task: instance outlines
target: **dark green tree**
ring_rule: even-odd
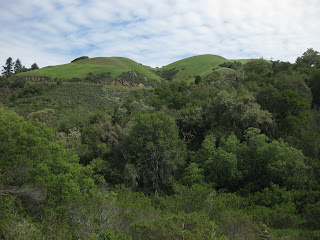
[[[320,71],[318,68],[312,75],[310,82],[310,88],[312,92],[312,100],[313,104],[318,104],[316,105],[320,106]]]
[[[200,168],[199,169],[198,164],[191,162],[184,170],[184,171],[182,179],[182,183],[186,185],[191,186],[194,184],[198,183],[202,183],[204,179],[203,171],[204,170]]]
[[[2,75],[4,75],[8,77],[9,76],[13,73],[13,69],[14,63],[11,57],[9,57],[6,61],[5,67],[4,65],[3,68]]]
[[[31,65],[31,70],[34,70],[39,69],[39,66],[35,63]]]
[[[290,189],[295,188],[302,188],[306,186],[308,177],[308,169],[310,168],[305,165],[305,157],[302,152],[303,151],[291,147],[281,139],[270,142],[270,140],[266,135],[262,134],[259,129],[253,128],[249,128],[245,136],[245,140],[244,145],[246,143],[248,147],[241,163],[241,168],[244,175],[245,182],[247,182],[248,186],[257,186],[256,190],[267,187],[271,183],[275,183],[282,187],[286,187]]]
[[[297,58],[296,63],[299,66],[308,66],[312,67],[319,63],[320,61],[320,55],[318,51],[313,50],[313,48],[309,48],[306,52],[304,52],[302,56]]]
[[[155,107],[159,109],[162,105],[166,105],[168,108],[173,109],[179,109],[186,105],[190,100],[189,98],[191,93],[191,86],[186,83],[188,82],[184,81],[177,81],[175,82],[170,82],[165,84],[160,87],[155,88],[155,96],[154,96],[150,99],[151,103],[150,104]]]
[[[195,77],[195,84],[199,84],[201,82],[202,78],[202,77],[198,75],[198,76]]]
[[[274,75],[280,72],[289,70],[292,64],[288,62],[284,62],[277,60],[279,61],[272,61],[272,65],[271,66],[273,75]]]
[[[242,147],[239,141],[234,135],[230,135],[227,139],[225,139],[220,143],[224,142],[218,148],[216,147],[217,143],[216,138],[212,135],[208,135],[203,142],[203,150],[207,158],[204,164],[205,170],[206,180],[213,183],[220,188],[229,188],[233,187],[235,183],[241,179],[241,173],[238,169],[238,163],[237,154],[238,150]]]
[[[279,102],[277,107],[278,109],[278,113],[285,117],[293,115],[298,116],[302,112],[307,110],[310,109],[310,105],[307,100],[307,99],[300,96],[296,91],[290,89],[280,92],[278,95]]]
[[[136,179],[138,182],[139,186],[148,192],[153,191],[156,195],[172,185],[174,175],[178,168],[183,166],[186,152],[185,145],[179,138],[178,129],[175,123],[174,119],[162,112],[154,112],[152,113],[140,113],[136,115],[135,120],[126,138],[126,162],[135,166],[135,170],[138,174]]]
[[[258,59],[252,60],[247,63],[244,65],[244,69],[247,74],[257,74],[263,76],[265,76],[271,72],[271,65],[269,61],[265,60],[262,58]]]
[[[14,73],[18,73],[21,72],[21,71],[23,67],[21,63],[20,59],[18,59],[15,61],[14,68]]]

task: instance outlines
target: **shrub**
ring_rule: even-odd
[[[320,220],[319,222],[320,216],[320,201],[316,202],[318,203],[313,204],[309,204],[305,207],[304,212],[306,217],[307,223],[314,227],[318,229],[320,228]]]
[[[85,59],[89,59],[89,57],[87,56],[82,56],[80,57],[79,57],[71,61],[71,63],[74,62]]]
[[[182,213],[177,214],[169,214],[150,222],[143,221],[135,224],[130,227],[130,234],[134,239],[149,240],[155,240],[162,239],[160,240],[183,239],[187,240],[200,239],[204,239],[202,240],[211,239],[219,239],[217,236],[216,225],[214,222],[209,220],[207,216],[197,213],[188,214]]]

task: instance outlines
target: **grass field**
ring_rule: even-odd
[[[53,78],[62,79],[62,80],[76,78],[84,78],[90,73],[97,74],[110,72],[113,77],[118,77],[122,72],[134,71],[139,73],[148,78],[153,79],[160,81],[161,79],[160,77],[146,67],[132,60],[126,58],[118,57],[100,57],[94,58],[81,60],[76,62],[62,65],[52,66],[45,67],[41,69],[22,73],[18,75],[41,76],[45,76]]]

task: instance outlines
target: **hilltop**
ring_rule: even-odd
[[[226,62],[234,61],[238,61],[244,64],[251,59],[233,60],[229,60],[221,56],[208,54],[203,55],[199,55],[190,57],[183,59],[162,67],[158,71],[159,74],[165,76],[169,74],[170,80],[186,80],[189,82],[194,81],[196,76],[202,76],[202,77],[211,73],[214,71],[218,71],[229,72],[234,70],[229,68],[221,67],[219,65]]]
[[[137,74],[144,78],[158,82],[162,81],[160,77],[152,71],[146,67],[130,59],[121,57],[97,57],[95,58],[84,59],[66,64],[61,65],[44,67],[44,68],[28,72],[23,72],[17,76],[44,76],[53,79],[69,80],[72,79],[83,79],[89,76],[88,75],[101,77],[108,78],[108,80],[120,78],[118,77],[121,76],[121,78],[128,78],[120,75],[131,72],[135,72],[133,75],[137,78]]]
[[[201,55],[189,57],[175,62],[161,68],[157,69],[145,66],[130,59],[122,57],[99,57],[82,59],[66,64],[45,67],[40,69],[18,74],[18,76],[46,77],[52,79],[59,79],[64,81],[77,80],[88,78],[93,78],[89,82],[93,81],[105,84],[107,81],[109,85],[112,81],[123,80],[130,82],[141,83],[145,84],[154,85],[158,82],[169,80],[185,80],[189,82],[194,81],[195,76],[204,76],[216,71],[230,72],[234,70],[227,68],[218,66],[223,63],[233,61],[217,55],[205,54],[207,55]],[[249,59],[245,59],[243,60],[236,60],[244,64],[249,61]]]

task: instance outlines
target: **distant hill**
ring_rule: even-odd
[[[181,80],[185,80],[189,82],[193,82],[196,76],[206,76],[214,71],[225,72],[231,72],[235,70],[228,68],[218,66],[224,62],[238,61],[244,64],[251,59],[233,60],[229,60],[223,57],[217,55],[205,54],[186,58],[170,64],[159,69],[155,69],[138,63],[130,59],[121,57],[101,57],[82,59],[66,64],[54,66],[50,66],[35,70],[18,74],[20,76],[47,77],[53,79],[69,80],[74,79],[86,79],[90,73],[91,80],[86,82],[94,82],[92,79],[102,78],[104,84],[116,81],[126,81],[118,84],[122,85],[138,84],[142,83],[146,86],[154,86],[161,81],[170,80],[178,81]],[[101,83],[100,80],[94,83]]]
[[[45,76],[47,77],[65,80],[75,78],[85,78],[90,72],[94,75],[105,73],[110,73],[113,78],[117,77],[123,73],[133,71],[142,75],[147,78],[156,80],[161,82],[161,77],[160,77],[152,71],[146,67],[130,59],[121,57],[98,57],[96,58],[92,58],[80,60],[75,62],[61,65],[54,66],[50,66],[28,72],[21,73],[20,76]]]
[[[207,54],[203,55],[199,55],[186,58],[175,62],[165,66],[161,68],[157,71],[159,75],[167,79],[172,80],[181,80],[194,81],[195,76],[204,76],[209,74],[215,71],[221,71],[226,72],[235,71],[229,68],[219,67],[219,65],[225,62],[234,61],[238,61],[244,64],[251,60],[249,59],[233,60],[229,60],[223,57],[216,55]]]

